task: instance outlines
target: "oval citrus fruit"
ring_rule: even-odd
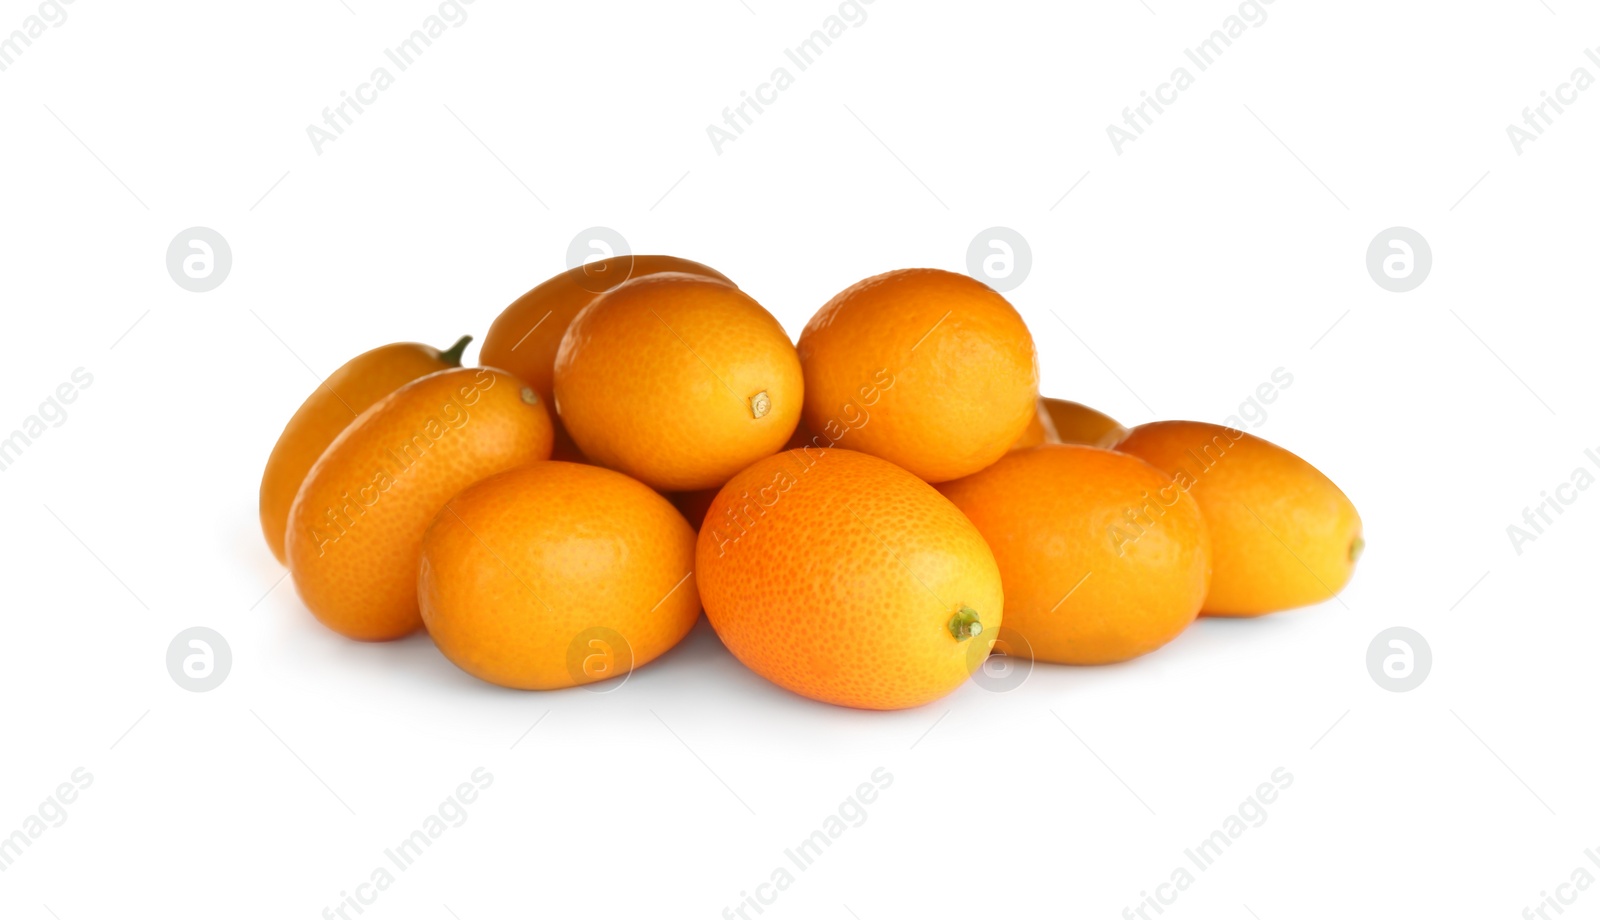
[[[741,662],[772,682],[807,697],[834,704],[869,709],[897,709],[921,705],[952,692],[983,662],[1001,620],[1003,596],[994,557],[971,522],[931,487],[889,462],[853,451],[813,448],[788,451],[760,460],[731,479],[717,495],[699,531],[696,570],[705,611],[722,641]]]
[[[303,480],[323,451],[360,413],[401,386],[423,376],[460,365],[462,353],[472,337],[466,335],[445,351],[414,343],[397,343],[376,348],[357,356],[333,372],[300,406],[283,430],[268,459],[259,490],[259,516],[264,536],[274,556],[281,562],[286,562],[285,540],[290,508]]]
[[[1203,611],[1206,615],[1253,616],[1329,600],[1348,582],[1363,545],[1361,519],[1352,503],[1337,486],[1311,464],[1287,450],[1249,434],[1215,424],[1181,421],[1163,421],[1134,427],[1116,446],[1116,450],[1139,456],[1170,475],[1195,498],[1205,516],[1213,545],[1214,573]]]
[[[594,301],[572,321],[556,359],[554,385],[557,409],[579,449],[595,463],[624,472],[662,491],[687,491],[718,486],[749,464],[780,449],[795,428],[802,405],[802,374],[793,346],[779,323],[753,299],[728,283],[681,273],[658,273],[628,281]]]
[[[480,351],[480,364],[506,370],[530,386],[548,403],[553,399],[553,366],[561,340],[573,317],[601,294],[633,278],[661,272],[679,272],[709,277],[732,285],[726,277],[708,266],[690,260],[660,255],[640,255],[608,258],[580,266],[551,277],[515,300],[498,315],[485,335]]]
[[[533,388],[547,405],[553,405],[553,366],[561,340],[573,317],[601,294],[633,278],[661,272],[684,272],[733,283],[715,269],[691,260],[662,255],[625,255],[593,261],[551,277],[516,299],[497,316],[483,339],[479,360],[481,365],[506,370]],[[557,417],[552,419],[556,427],[555,456],[559,459],[582,460]]]
[[[972,521],[993,550],[1005,589],[1005,627],[1022,641],[1000,637],[1008,654],[1067,664],[1102,664],[1128,660],[1165,645],[1193,622],[1205,597],[1210,569],[1209,541],[1198,505],[1156,468],[1130,455],[1078,445],[1046,445],[1011,453],[983,471],[939,487]]]
[[[290,570],[303,602],[321,622],[345,636],[369,641],[403,637],[421,626],[416,593],[416,573],[423,534],[437,512],[451,496],[486,476],[549,456],[552,435],[548,412],[532,390],[507,373],[490,369],[463,368],[439,372],[409,383],[364,412],[326,450],[303,482],[290,513],[287,548]]]
[[[867,278],[836,295],[808,323],[797,346],[805,373],[805,419],[810,428],[839,446],[885,458],[929,482],[948,481],[977,471],[1000,458],[1027,428],[1037,399],[1038,367],[1033,340],[1020,315],[1002,296],[970,277],[936,269],[906,269]]]
[[[552,461],[532,464],[478,482],[447,502],[424,537],[417,588],[423,620],[443,655],[467,672],[493,684],[520,689],[557,689],[620,675],[661,655],[683,638],[701,612],[693,576],[695,532],[665,498],[628,476],[594,466]]]

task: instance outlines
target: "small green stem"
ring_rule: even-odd
[[[448,349],[441,352],[439,356],[441,361],[452,367],[460,367],[465,348],[474,338],[470,335],[465,335]]]
[[[983,626],[976,611],[970,607],[964,606],[948,621],[948,629],[958,642],[981,635],[983,631]]]

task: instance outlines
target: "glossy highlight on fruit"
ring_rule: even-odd
[[[799,358],[780,324],[752,298],[728,283],[683,273],[658,273],[630,280],[595,300],[573,319],[556,358],[554,386],[557,411],[580,450],[594,463],[623,472],[663,491],[689,491],[719,486],[745,466],[780,449],[796,427],[804,397]]]
[[[548,411],[533,390],[503,371],[461,367],[436,373],[407,384],[361,414],[328,448],[307,476],[291,509],[287,544],[289,568],[302,601],[321,622],[348,638],[385,641],[409,634],[422,625],[417,603],[416,576],[424,531],[447,499],[484,477],[550,456],[552,433]]]
[[[812,318],[799,339],[798,350],[805,373],[805,422],[826,444],[879,456],[932,483],[972,474],[999,459],[1024,432],[1036,412],[1038,365],[1033,340],[1020,315],[1001,295],[968,276],[935,269],[905,269],[867,278],[836,295]]]
[[[1199,506],[1160,471],[1134,456],[1080,445],[1045,445],[1011,453],[980,473],[938,486],[983,534],[995,556],[1005,589],[1005,625],[1018,641],[1001,635],[1006,654],[1065,664],[1090,665],[1125,661],[1157,649],[1179,635],[1196,617],[1205,598],[1210,574],[1210,544]]]
[[[1289,451],[1244,432],[1207,422],[1164,421],[1134,427],[1114,449],[1139,456],[1170,475],[1196,499],[1206,520],[1213,544],[1214,573],[1202,613],[1219,616],[1253,616],[1328,601],[1348,583],[1363,545],[1361,518],[1345,494],[1314,466]]]
[[[264,538],[278,561],[286,563],[285,538],[291,504],[307,473],[333,440],[363,411],[411,380],[460,365],[462,353],[472,337],[466,336],[444,351],[416,343],[401,343],[382,346],[355,357],[329,375],[300,406],[285,427],[271,453],[262,476],[259,497],[259,514]]]
[[[995,558],[973,524],[949,501],[913,475],[881,459],[849,450],[810,448],[786,451],[756,462],[729,481],[714,500],[698,533],[696,573],[706,614],[723,642],[742,663],[772,682],[811,699],[863,709],[898,709],[922,705],[956,690],[985,659],[1002,620],[1004,599]]]
[[[449,500],[423,538],[417,591],[426,628],[444,655],[465,671],[492,684],[519,689],[558,689],[623,675],[669,650],[690,630],[701,612],[694,577],[695,532],[665,498],[625,475],[589,465],[550,461],[530,464],[480,481]]]

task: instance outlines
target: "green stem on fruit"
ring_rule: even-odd
[[[448,349],[441,352],[439,357],[442,362],[452,367],[460,367],[466,346],[472,341],[473,337],[466,334]]]
[[[983,627],[978,614],[973,608],[963,606],[957,613],[952,616],[948,623],[949,630],[958,642],[981,635]]]

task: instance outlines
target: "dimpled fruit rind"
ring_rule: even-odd
[[[573,318],[556,357],[553,380],[557,411],[578,448],[591,462],[628,474],[659,490],[676,492],[718,487],[747,465],[780,449],[796,427],[803,400],[803,381],[797,353],[781,325],[753,299],[730,284],[701,276],[664,272],[633,279],[602,295]]]
[[[815,700],[865,709],[896,709],[919,706],[954,691],[982,663],[1000,625],[1004,599],[994,557],[976,529],[956,507],[917,477],[881,459],[848,450],[812,448],[786,451],[759,461],[729,480],[712,503],[698,536],[696,573],[705,610],[718,635],[740,661],[773,683]],[[961,616],[965,608],[979,625],[973,638]]]
[[[1037,413],[1038,365],[1033,339],[1019,313],[999,294],[970,277],[936,269],[905,269],[867,278],[836,295],[810,320],[796,345],[805,374],[805,423],[823,446],[856,450],[884,458],[931,483],[966,476],[996,461],[1024,432]]]

